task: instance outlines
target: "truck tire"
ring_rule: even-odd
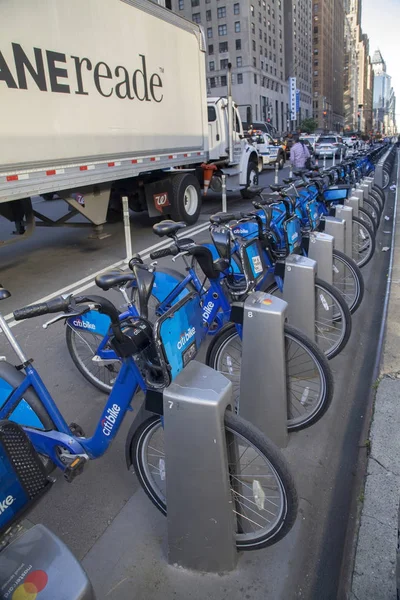
[[[171,218],[176,221],[183,221],[190,225],[196,223],[200,214],[202,201],[201,196],[201,189],[197,178],[192,173],[185,173],[173,176],[172,182],[173,192],[173,196],[171,210]]]
[[[241,194],[242,198],[247,199],[252,199],[254,196],[254,192],[249,191],[248,187],[253,185],[256,186],[258,185],[258,178],[259,172],[256,163],[249,161],[247,171],[247,187],[241,190]]]

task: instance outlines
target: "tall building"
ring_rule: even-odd
[[[343,93],[344,53],[344,28],[345,24],[343,0],[314,0],[313,9],[313,105],[314,117],[318,123],[318,128],[327,131],[339,131],[343,128],[344,122]]]
[[[391,86],[391,78],[386,69],[386,64],[381,53],[378,49],[372,57],[372,66],[374,73],[373,113],[374,123],[374,129],[378,132],[388,135],[393,135],[396,131],[395,110],[396,100],[394,92]]]
[[[233,98],[238,105],[242,118],[246,121],[269,120],[279,132],[287,129],[288,101],[288,87],[285,74],[284,31],[283,0],[171,0],[172,10],[181,15],[202,25],[206,34],[207,52],[206,71],[209,96],[227,95],[227,68],[229,61],[233,68]]]
[[[344,80],[345,127],[345,129],[369,134],[372,129],[372,99],[374,79],[369,51],[369,40],[367,35],[362,33],[361,22],[361,0],[345,0],[345,57]]]
[[[284,0],[284,21],[285,73],[286,79],[292,77],[296,77],[296,86],[299,92],[299,101],[297,117],[297,125],[299,125],[304,118],[312,117],[312,0]]]

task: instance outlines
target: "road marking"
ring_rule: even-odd
[[[55,297],[63,294],[70,293],[79,294],[93,286],[95,282],[95,278],[100,274],[106,271],[123,266],[126,270],[128,267],[124,259],[123,259],[83,278],[31,303],[28,306],[49,301]],[[168,239],[155,244],[146,248],[139,252],[140,255],[143,260],[147,260],[149,257],[151,252],[162,248],[170,246],[173,242]],[[188,236],[193,237],[206,230],[209,228],[209,222],[206,222],[190,229],[183,230],[178,236],[178,238],[186,237]],[[24,321],[9,320],[13,318],[13,313],[10,313],[4,317],[6,321],[10,321],[8,324],[10,328]]]

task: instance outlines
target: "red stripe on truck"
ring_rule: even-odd
[[[47,172],[46,170],[46,175],[49,176],[55,175],[56,174],[56,170],[48,170]]]
[[[6,179],[9,182],[13,181],[17,181],[18,179],[18,175],[9,175],[11,176],[7,176]]]
[[[85,171],[89,168],[86,166],[81,166],[79,167],[80,171]]]

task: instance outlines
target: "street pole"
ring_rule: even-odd
[[[278,170],[279,166],[277,161],[275,164],[275,174],[274,183],[276,184],[280,183],[279,182]]]
[[[323,168],[325,171],[326,167],[326,156],[324,153],[323,162]]]
[[[222,180],[222,212],[226,213],[227,211],[227,203],[226,184],[226,175],[224,174],[223,173],[221,178]]]
[[[123,213],[124,229],[125,236],[126,252],[126,257],[125,262],[128,263],[132,257],[132,247],[131,236],[130,221],[129,212],[128,197],[124,196],[122,198]]]

